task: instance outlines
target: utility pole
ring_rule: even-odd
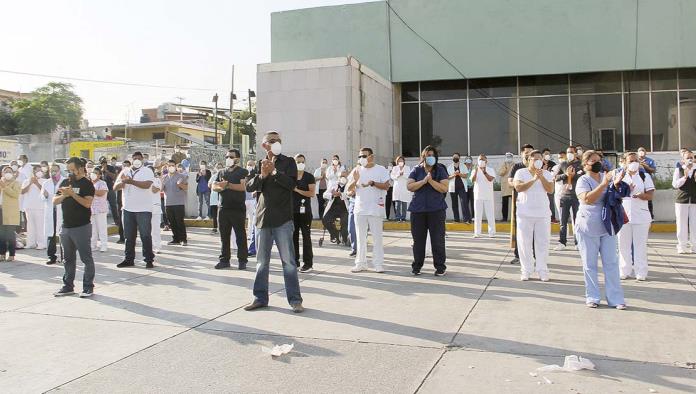
[[[234,147],[233,121],[234,101],[235,97],[234,90],[234,65],[232,65],[231,85],[230,98],[230,106],[229,104],[230,112],[228,129],[229,137],[229,149],[233,149]]]
[[[215,139],[215,147],[217,147],[218,124],[217,123],[217,111],[218,105],[217,107],[218,101],[218,94],[216,93],[213,97],[212,101],[213,101],[215,105],[214,110],[214,115]]]
[[[179,106],[180,118],[180,122],[183,122],[183,112],[182,103],[183,99],[185,99],[184,97],[176,96],[178,97],[174,97],[179,100]]]
[[[252,101],[252,97],[256,97],[256,95],[254,91],[250,89],[248,89],[249,119],[250,123],[252,126],[253,137],[252,144],[252,148],[251,148],[255,153],[256,143],[256,131],[254,130],[253,121]]]

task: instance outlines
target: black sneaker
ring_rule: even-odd
[[[120,239],[115,243],[120,244],[124,244],[125,242],[125,240],[124,239]]]
[[[352,251],[349,255],[351,257],[355,257],[357,253],[356,251]]]
[[[247,268],[247,262],[239,262],[238,265],[238,270],[246,270]]]
[[[228,262],[222,262],[222,261],[217,264],[216,264],[214,268],[217,269],[226,269],[231,267],[230,263]]]
[[[134,262],[128,262],[124,260],[124,261],[120,262],[122,263],[117,264],[117,268],[121,268],[132,267],[135,265]]]
[[[436,276],[444,276],[446,274],[446,270],[444,269],[437,269],[434,274]]]
[[[313,271],[313,267],[306,264],[304,264],[300,269],[299,271],[302,273],[307,273]]]
[[[211,230],[211,233],[214,234],[218,233],[218,230],[214,228],[214,229]]]
[[[511,266],[512,265],[519,263],[519,258],[515,257],[510,261]]]
[[[59,291],[54,293],[55,298],[56,297],[60,297],[73,295],[75,294],[74,290],[63,287]]]
[[[93,293],[93,289],[89,289],[91,290],[83,290],[79,295],[80,298],[87,298],[92,297]]]
[[[45,263],[47,265],[54,265],[58,262],[55,260],[50,260]]]
[[[154,263],[152,262],[146,262],[146,268],[150,269],[154,268]]]
[[[168,245],[178,245],[181,243],[177,241],[171,241],[166,244]]]
[[[420,270],[413,269],[412,272],[412,273],[414,276],[418,276],[422,274],[421,273]]]

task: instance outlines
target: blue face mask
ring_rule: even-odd
[[[436,163],[437,159],[433,156],[429,156],[425,158],[425,161],[428,166],[434,166]]]

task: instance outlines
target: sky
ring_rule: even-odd
[[[162,89],[65,80],[0,72],[0,89],[14,91],[29,92],[51,81],[70,82],[83,100],[84,116],[92,126],[138,122],[141,108],[153,108],[164,102],[178,102],[177,97],[183,97],[183,104],[212,105],[212,96],[217,92],[220,97],[219,106],[228,107],[232,64],[235,68],[234,89],[240,102],[235,107],[244,106],[248,89],[256,89],[256,64],[270,62],[270,16],[272,12],[312,7],[362,2],[366,0],[201,0],[193,1],[171,0],[48,0],[28,1],[0,0],[2,12],[2,54],[0,58],[0,70],[37,74],[174,87]]]

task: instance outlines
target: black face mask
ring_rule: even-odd
[[[599,173],[602,169],[602,165],[601,162],[594,162],[591,167],[591,171],[595,173]]]
[[[456,163],[460,162],[459,161],[459,158],[453,158],[453,162]]]

